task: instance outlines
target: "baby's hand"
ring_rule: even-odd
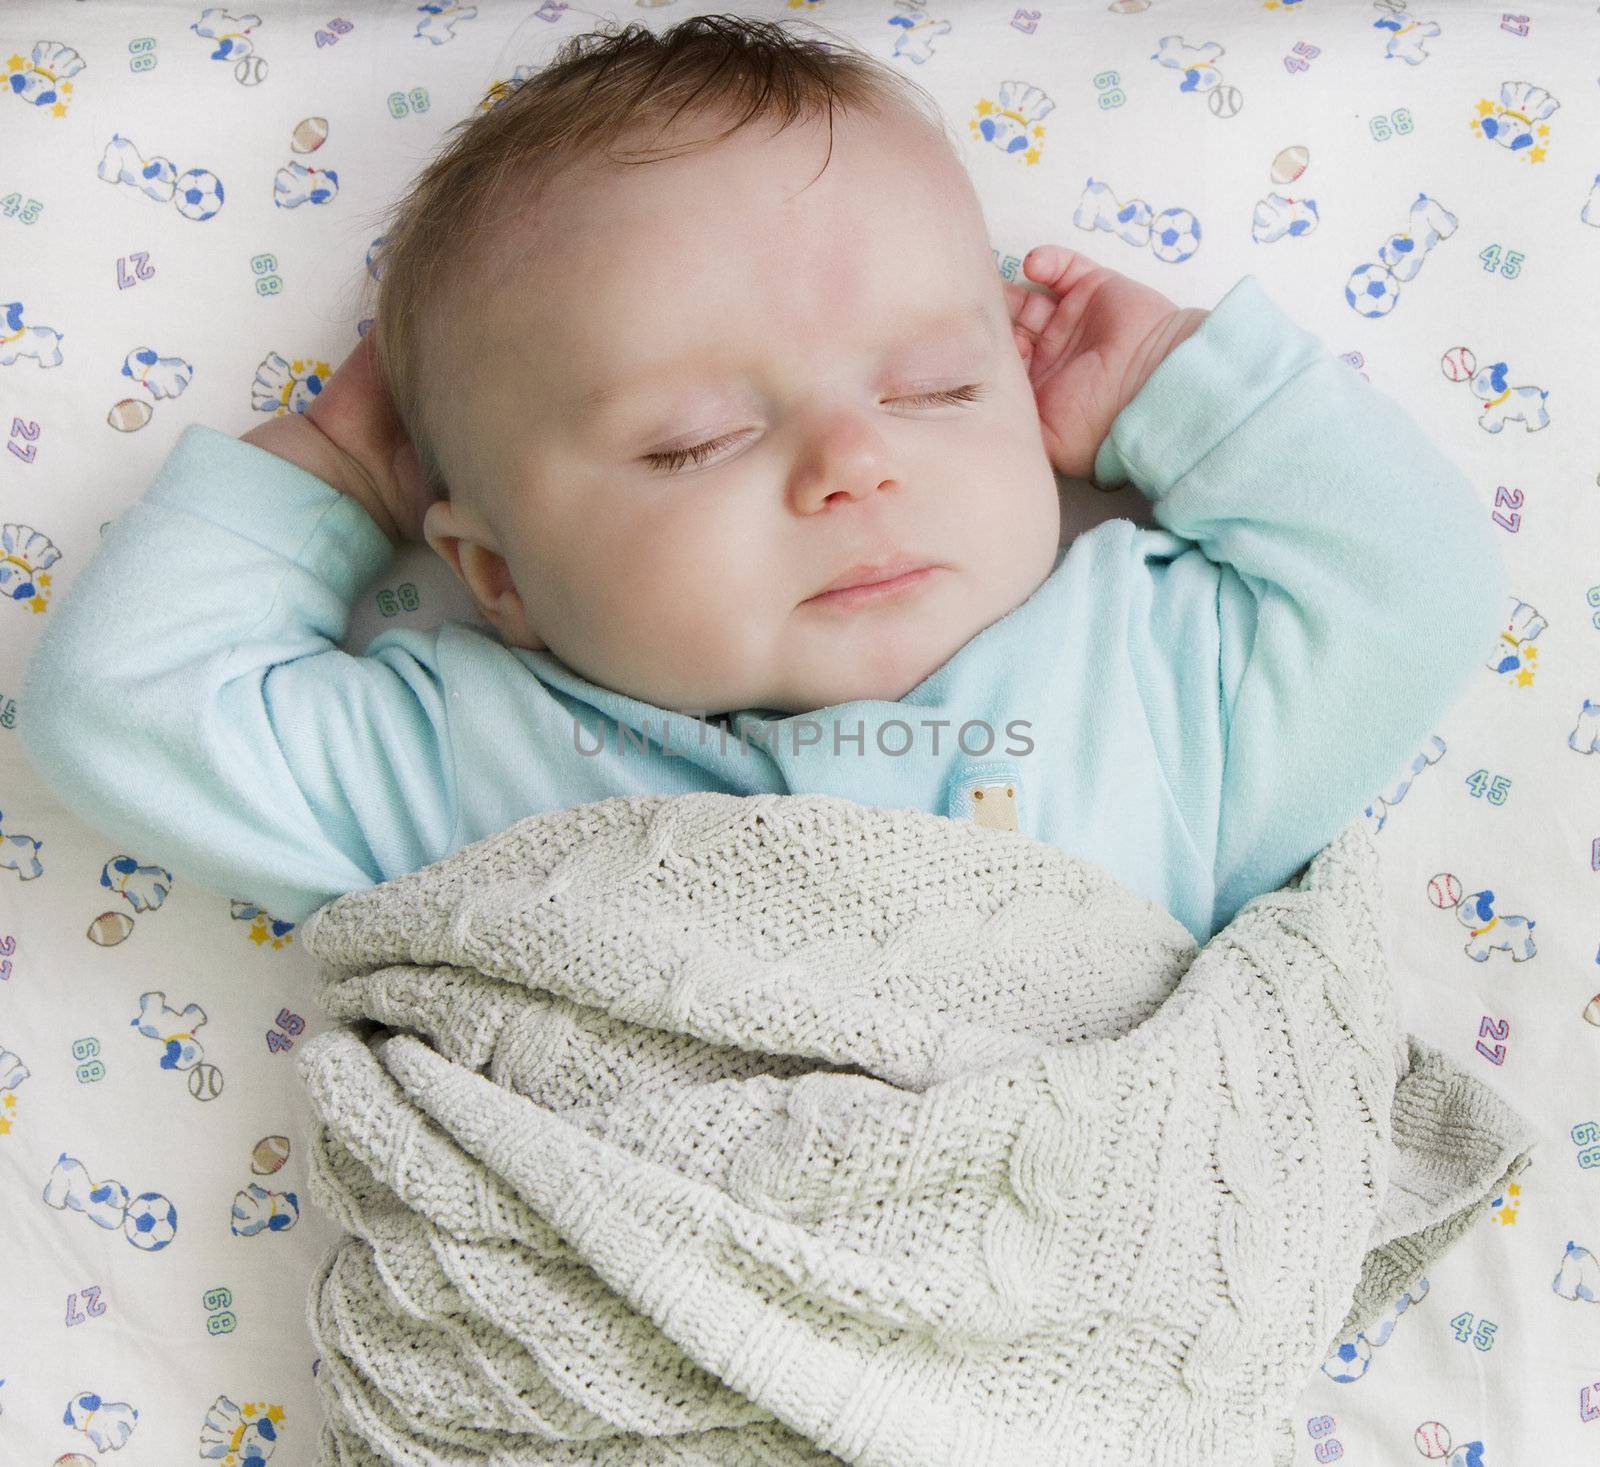
[[[1209,311],[1178,307],[1164,295],[1063,246],[1046,245],[1033,250],[1023,262],[1027,278],[1050,287],[1051,295],[1030,291],[1020,284],[1002,283],[1016,338],[1037,400],[1045,447],[1052,466],[1064,476],[1090,479],[1096,454],[1120,411],[1134,397],[1167,354],[1198,327]]]
[[[331,443],[348,469],[343,481],[334,486],[360,500],[392,540],[423,544],[422,523],[426,509],[415,451],[400,422],[378,370],[375,353],[378,329],[376,321],[301,415]]]

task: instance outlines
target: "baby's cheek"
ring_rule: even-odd
[[[674,654],[676,649],[703,645],[716,622],[719,590],[715,577],[703,563],[690,567],[660,556],[646,556],[630,561],[609,561],[599,570],[589,603],[596,617],[590,633],[606,644],[610,654],[630,662],[645,662]]]
[[[689,629],[706,622],[747,597],[748,562],[738,553],[739,534],[725,535],[709,515],[680,514],[672,517],[648,516],[605,561],[621,592],[620,598],[636,618],[655,619],[678,629]]]

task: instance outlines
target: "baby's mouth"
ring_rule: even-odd
[[[902,597],[925,586],[943,567],[931,564],[909,569],[882,579],[826,591],[808,598],[801,604],[836,610],[853,610],[872,606]]]

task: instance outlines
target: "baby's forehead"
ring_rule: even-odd
[[[463,335],[464,349],[564,378],[596,361],[621,369],[638,352],[657,359],[674,343],[682,356],[715,357],[719,341],[741,357],[753,349],[746,332],[766,333],[760,349],[770,360],[837,341],[847,349],[889,349],[916,332],[935,339],[998,331],[1005,308],[990,250],[979,251],[969,230],[932,231],[876,213],[860,229],[815,230],[786,250],[771,216],[747,239],[736,196],[711,224],[690,210],[658,220],[655,231],[632,227],[613,236],[605,228],[618,216],[640,223],[628,210],[617,215],[558,190],[534,218],[503,219],[501,235],[460,289],[459,299],[474,303],[477,320]],[[872,212],[870,201],[841,190],[841,207],[850,215]],[[599,189],[620,186],[603,173],[594,180]]]
[[[694,273],[695,260],[752,263],[774,278],[828,275],[848,287],[852,276],[948,272],[951,262],[970,254],[972,227],[983,220],[974,192],[951,164],[950,176],[933,179],[904,170],[851,171],[840,139],[830,167],[807,153],[805,169],[775,172],[746,158],[739,168],[718,165],[720,147],[627,167],[585,161],[543,183],[536,197],[523,190],[492,211],[498,218],[492,248],[498,270],[509,276],[524,268],[565,274],[588,291],[614,281],[635,293],[660,291]],[[695,168],[693,175],[673,172],[680,163]]]

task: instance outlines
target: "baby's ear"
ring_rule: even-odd
[[[469,550],[482,547],[484,532],[464,515],[460,505],[441,496],[425,506],[421,518],[422,538],[445,562],[466,587],[482,611],[483,599],[479,592],[491,589],[475,582],[470,572],[474,564]]]
[[[460,506],[442,498],[429,506],[423,517],[423,538],[462,581],[482,618],[492,624],[505,644],[535,651],[546,649],[527,621],[526,611],[505,558],[485,542],[489,533],[462,513]]]

